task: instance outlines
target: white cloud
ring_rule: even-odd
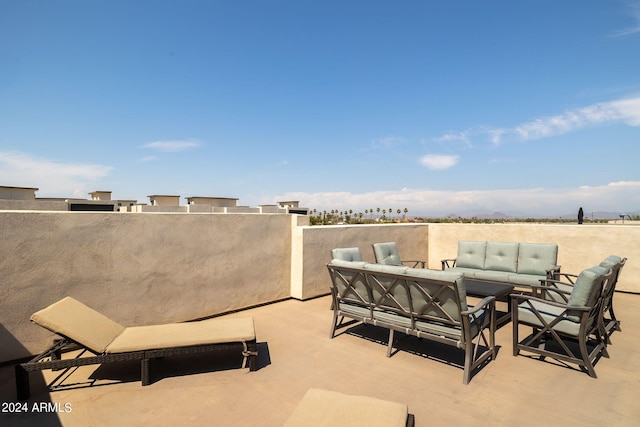
[[[616,212],[625,212],[637,210],[640,205],[640,182],[636,181],[614,182],[603,185],[571,188],[539,188],[471,191],[444,191],[424,189],[404,189],[397,191],[381,191],[356,194],[348,192],[292,193],[277,196],[274,200],[299,200],[303,206],[321,211],[335,209],[351,209],[357,212],[362,212],[366,209],[377,208],[394,210],[407,208],[410,216],[442,216],[452,214],[463,215],[499,212],[520,217],[545,215],[551,216],[575,213],[582,206],[586,213],[601,211]]]
[[[0,180],[4,185],[25,186],[39,187],[46,194],[80,197],[86,197],[88,186],[99,179],[109,174],[113,168],[108,166],[96,164],[82,164],[68,163],[52,160],[37,158],[28,154],[12,151],[8,152],[0,152]]]
[[[488,128],[477,133],[486,133],[492,142],[496,145],[506,141],[525,141],[539,139],[571,132],[586,127],[621,122],[631,126],[640,126],[640,97],[635,97],[594,104],[589,106],[566,111],[562,114],[544,117],[520,124],[511,128]]]
[[[187,140],[181,140],[159,141],[154,142],[146,143],[141,146],[144,148],[148,148],[156,150],[162,152],[177,152],[189,150],[197,147],[202,146],[200,142],[196,140],[189,139]]]
[[[632,26],[616,31],[611,34],[612,37],[622,37],[640,33],[640,2],[636,2],[629,5],[629,14],[633,19],[635,21]]]
[[[451,132],[434,139],[436,140],[434,141],[447,143],[452,142],[460,142],[464,143],[468,147],[472,147],[470,136],[471,131],[463,131],[461,132]]]
[[[420,159],[420,163],[428,168],[432,170],[442,170],[450,168],[456,165],[459,160],[459,156],[455,155],[425,155]]]
[[[372,141],[372,147],[390,148],[401,144],[405,142],[405,138],[394,136],[389,136]]]

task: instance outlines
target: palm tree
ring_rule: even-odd
[[[408,212],[408,208],[405,207],[403,211],[404,213],[403,218],[404,220],[407,212]]]

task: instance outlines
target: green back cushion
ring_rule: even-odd
[[[504,242],[487,242],[486,251],[486,257],[484,266],[484,270],[502,271],[515,273],[517,269],[518,251],[518,243]]]
[[[373,249],[375,256],[376,262],[380,264],[393,265],[399,266],[402,265],[397,247],[395,242],[388,242],[384,243],[377,243],[373,245]]]
[[[442,281],[451,283],[456,282],[457,297],[460,301],[461,311],[467,310],[466,295],[466,289],[464,285],[463,274],[459,272],[454,272],[423,269],[415,269],[411,268],[407,270],[406,274],[421,279]],[[439,300],[442,307],[454,320],[459,320],[459,312],[455,293],[452,285],[447,289],[440,293],[441,285],[430,285],[427,283],[423,282],[419,285],[426,289],[431,296],[438,294],[438,300]],[[411,292],[415,310],[420,312],[423,307],[427,305],[425,297],[416,289],[412,287]],[[431,310],[425,314],[441,314],[436,311]]]
[[[602,267],[607,268],[612,268],[616,266],[618,264],[622,262],[622,258],[618,256],[612,255],[603,260],[599,265]]]
[[[388,306],[392,308],[397,309],[401,307],[406,311],[409,307],[409,299],[405,288],[402,284],[403,280],[398,281],[398,279],[388,276],[389,273],[394,274],[404,274],[408,269],[408,267],[402,266],[378,264],[366,264],[364,268],[372,274],[373,278],[369,277],[368,281],[371,287],[374,300],[380,304]],[[387,293],[393,296],[393,298],[388,297],[383,298]]]
[[[587,306],[591,297],[593,292],[597,291],[596,287],[600,282],[601,277],[609,271],[602,267],[597,266],[585,270],[580,273],[577,278],[570,296],[567,305],[579,307]],[[566,316],[571,320],[580,322],[581,312],[569,311]]]
[[[339,259],[333,259],[330,263],[338,268],[335,275],[331,275],[334,284],[341,298],[354,301],[365,304],[370,303],[370,299],[363,273],[340,270],[340,267],[345,267],[361,269],[367,264],[363,261],[347,261]]]
[[[346,261],[363,261],[361,255],[359,248],[355,247],[351,248],[336,248],[331,251],[332,259],[338,259]]]
[[[545,276],[547,270],[553,268],[557,263],[558,245],[554,244],[524,243],[520,243],[518,255],[517,272],[520,274],[527,274]]]
[[[456,267],[484,269],[487,243],[486,241],[458,241],[458,251],[456,261]]]

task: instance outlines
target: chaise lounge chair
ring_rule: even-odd
[[[125,327],[70,297],[67,297],[32,315],[31,321],[57,334],[64,339],[54,341],[53,346],[28,362],[15,365],[17,394],[18,400],[26,400],[30,397],[29,372],[48,369],[55,370],[66,369],[79,366],[136,360],[141,361],[141,381],[143,386],[151,384],[149,366],[152,359],[164,357],[234,349],[240,350],[244,358],[243,367],[248,363],[251,372],[256,370],[257,348],[253,318],[211,319],[202,321],[133,327]],[[83,350],[76,358],[61,359],[61,351],[74,345]],[[88,351],[91,356],[84,356]]]

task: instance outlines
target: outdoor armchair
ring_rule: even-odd
[[[621,331],[620,321],[616,317],[613,307],[613,300],[616,287],[620,273],[626,263],[627,259],[614,255],[610,255],[598,265],[606,269],[611,269],[613,273],[612,277],[604,284],[601,312],[598,319],[599,324],[599,328],[607,345],[611,343],[610,337],[614,331]],[[539,288],[544,299],[557,301],[562,303],[566,303],[578,276],[574,274],[564,273],[558,273],[557,277],[559,280],[548,279],[542,282],[543,288]]]
[[[597,378],[593,363],[601,356],[608,357],[604,339],[599,329],[599,322],[605,285],[613,276],[613,270],[598,266],[585,270],[578,275],[569,293],[565,290],[555,289],[553,293],[567,298],[565,303],[544,298],[545,286],[534,287],[537,296],[512,294],[513,355],[517,356],[521,351],[537,354],[543,357],[550,357],[560,361],[576,364],[581,368],[587,371],[590,376]],[[519,336],[519,325],[531,327],[532,333],[520,342]]]
[[[376,262],[378,264],[401,266],[406,265],[409,267],[414,268],[418,267],[425,268],[426,262],[421,260],[402,260],[395,242],[388,242],[384,243],[377,243],[373,244],[373,250]]]

